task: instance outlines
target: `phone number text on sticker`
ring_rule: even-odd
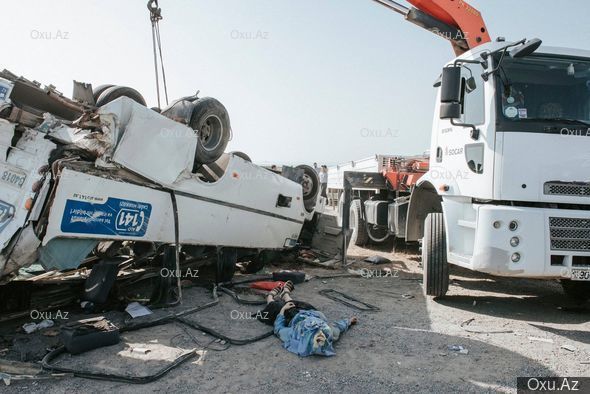
[[[144,236],[146,232],[152,208],[151,204],[114,198],[108,198],[106,202],[102,204],[95,204],[88,202],[68,199],[66,203],[65,209],[61,224],[61,232],[68,233],[95,234],[140,237]]]

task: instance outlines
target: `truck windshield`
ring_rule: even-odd
[[[545,133],[563,133],[564,129],[586,130],[590,129],[590,59],[570,58],[559,58],[544,56],[532,56],[520,59],[505,59],[500,69],[496,75],[497,85],[497,100],[498,108],[497,131],[517,131]]]

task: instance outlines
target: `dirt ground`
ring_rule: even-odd
[[[296,287],[294,297],[311,303],[333,320],[358,315],[359,324],[346,333],[336,347],[337,356],[329,358],[312,357],[301,358],[284,350],[279,340],[272,336],[254,343],[240,346],[221,343],[200,331],[175,323],[124,333],[120,344],[95,350],[78,356],[61,356],[55,361],[56,365],[136,376],[147,375],[167,366],[173,359],[196,348],[199,356],[176,368],[155,382],[141,385],[74,378],[14,382],[0,391],[10,393],[127,392],[131,393],[162,392],[202,392],[237,393],[241,392],[372,393],[413,392],[515,392],[517,376],[590,376],[590,305],[576,306],[566,299],[558,283],[543,281],[498,279],[453,268],[451,289],[444,300],[433,301],[422,296],[420,258],[416,252],[404,251],[395,254],[385,251],[351,248],[350,255],[357,258],[378,254],[392,259],[392,264],[378,265],[355,263],[352,268],[364,268],[363,275],[355,277],[321,278],[316,276],[340,276],[343,272],[300,266],[316,277]],[[189,316],[188,320],[208,326],[232,338],[246,338],[265,333],[270,328],[252,318],[259,306],[238,304],[228,295],[220,295],[220,304]],[[336,289],[378,307],[376,312],[359,311],[318,294],[321,289]],[[184,291],[184,303],[179,310],[211,302],[210,292],[200,288],[191,288]],[[468,351],[461,353],[448,349],[455,344]],[[151,349],[146,355],[136,348]]]

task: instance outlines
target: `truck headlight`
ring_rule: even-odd
[[[520,253],[513,253],[511,257],[511,261],[514,263],[516,263],[520,261],[521,259],[521,257]]]
[[[509,227],[510,231],[515,231],[517,230],[519,226],[517,221],[514,220],[509,223]]]

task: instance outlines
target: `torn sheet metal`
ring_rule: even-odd
[[[77,268],[80,264],[98,244],[98,241],[91,239],[69,239],[64,238],[60,239],[54,239],[39,249],[39,263],[47,270],[55,269],[59,270],[72,269]]]
[[[4,248],[19,228],[23,227],[28,214],[25,205],[28,198],[34,198],[33,184],[43,178],[38,169],[47,164],[47,158],[50,152],[55,148],[55,144],[44,138],[45,134],[27,128],[23,133],[16,146],[10,149],[6,160],[0,160],[0,247]],[[0,120],[0,141],[6,141],[12,138],[14,131],[13,127],[8,127],[7,122]],[[0,268],[3,264],[0,258]],[[6,149],[6,145],[1,148]]]
[[[134,172],[162,185],[171,185],[184,173],[192,170],[197,142],[197,135],[193,130],[186,126],[165,117],[145,107],[126,97],[122,97],[101,108],[100,113],[113,113],[117,118],[117,126],[121,137],[114,151],[113,161]]]

